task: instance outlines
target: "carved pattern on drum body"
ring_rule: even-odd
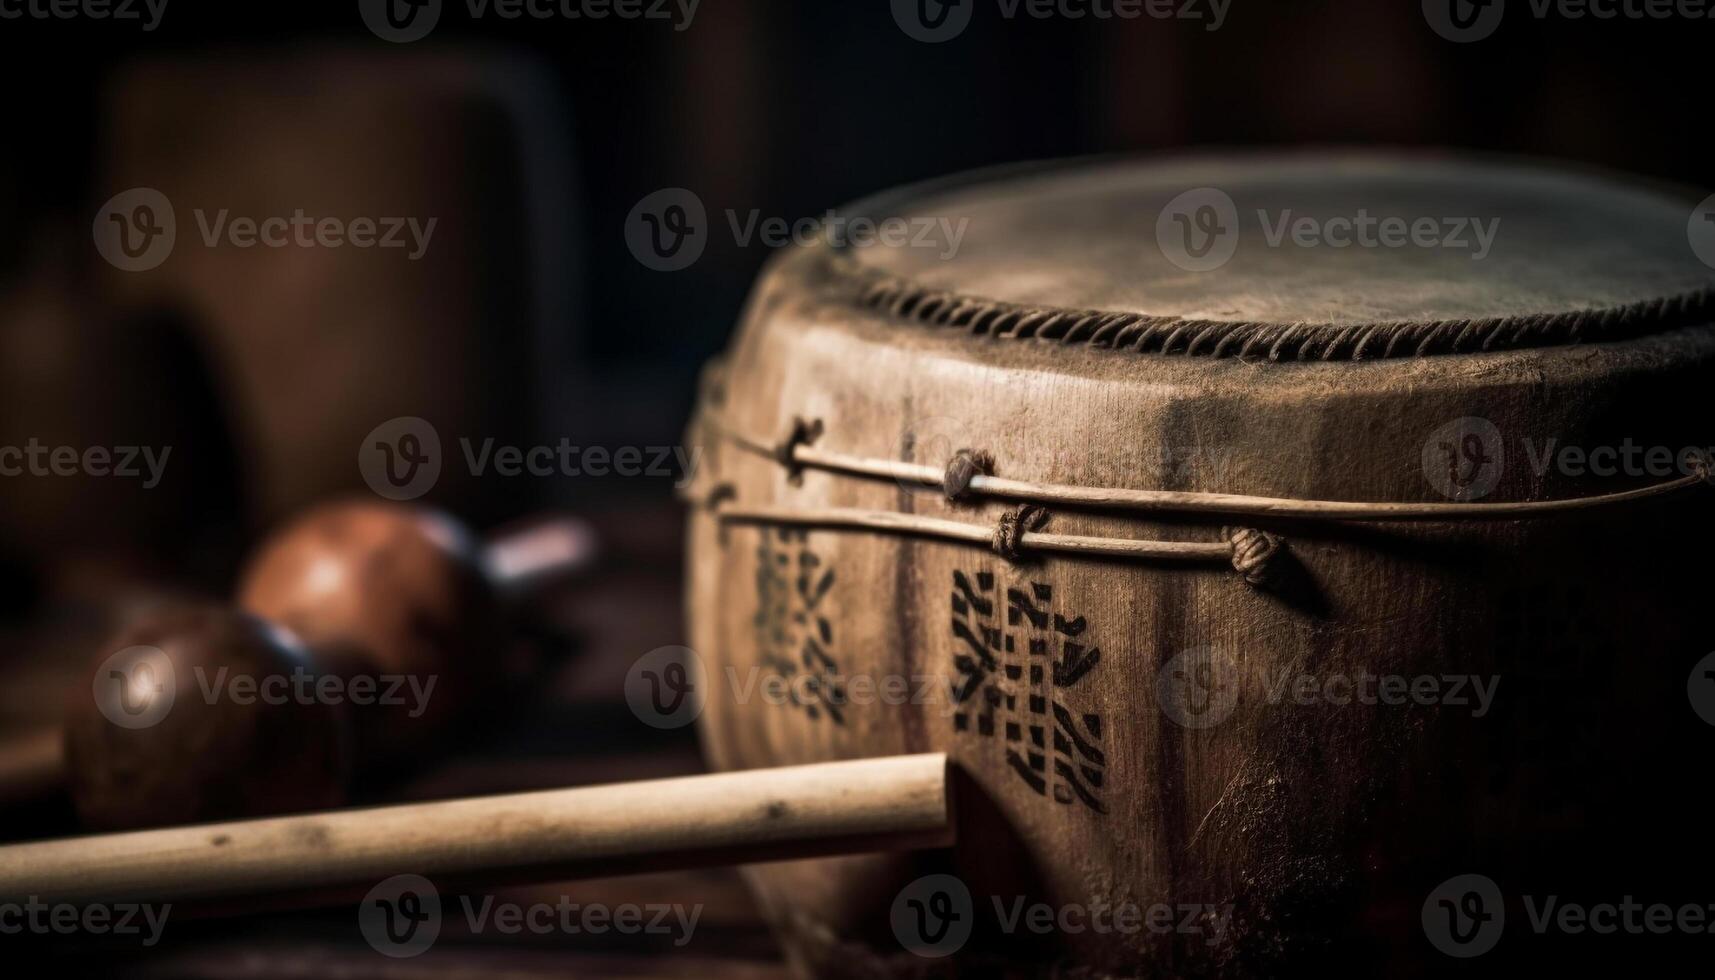
[[[845,682],[833,653],[835,639],[834,624],[824,605],[835,581],[834,571],[809,547],[807,530],[782,527],[766,529],[760,537],[757,554],[756,588],[758,603],[754,623],[762,667],[784,679],[792,704],[803,709],[812,720],[825,714],[836,725],[844,725]]]
[[[1029,580],[1006,588],[1002,598],[992,571],[953,571],[950,627],[961,648],[953,660],[959,676],[951,681],[955,731],[1005,739],[1008,764],[1017,777],[1037,793],[1067,805],[1079,802],[1096,812],[1107,813],[1100,796],[1105,779],[1105,756],[1100,745],[1104,724],[1099,713],[1074,713],[1062,695],[1074,688],[1100,663],[1101,651],[1093,645],[1086,646],[1089,625],[1083,615],[1070,618],[1053,609],[1053,585]]]

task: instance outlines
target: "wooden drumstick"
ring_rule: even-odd
[[[134,730],[116,725],[91,694],[92,675],[73,695],[66,725],[0,741],[0,801],[16,803],[68,789],[85,824],[97,829],[116,829],[330,806],[342,801],[350,757],[345,712],[327,705],[207,703],[199,687],[215,676],[274,677],[298,672],[429,676],[437,680],[435,710],[420,721],[390,708],[366,709],[373,724],[358,727],[360,755],[367,760],[402,750],[455,714],[443,706],[469,696],[497,631],[498,613],[545,581],[589,566],[596,551],[594,535],[584,523],[567,517],[546,520],[483,545],[452,520],[427,509],[392,504],[346,503],[317,508],[263,546],[246,574],[240,602],[263,620],[215,605],[173,604],[134,619],[106,645],[98,674],[117,650],[157,649],[174,679],[174,702],[163,720]]]
[[[362,891],[395,874],[417,874],[439,881],[511,884],[879,851],[936,848],[954,843],[953,805],[947,757],[936,753],[757,770],[86,837],[0,847],[0,902],[35,900],[48,903],[178,902],[275,897],[302,904]]]

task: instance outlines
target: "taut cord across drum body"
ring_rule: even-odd
[[[1197,515],[1298,517],[1351,521],[1492,520],[1548,515],[1618,505],[1709,483],[1711,466],[1702,450],[1690,450],[1686,475],[1635,489],[1566,499],[1491,503],[1377,503],[1271,498],[1231,494],[1066,486],[1004,479],[994,475],[991,453],[959,449],[943,469],[887,459],[865,458],[814,449],[809,443],[823,431],[820,423],[796,419],[788,438],[773,446],[727,428],[711,416],[701,420],[705,427],[739,447],[774,459],[794,474],[807,466],[856,476],[886,478],[941,489],[950,503],[976,496],[1036,502],[1001,514],[992,532],[968,524],[900,512],[834,508],[746,507],[730,503],[731,485],[719,484],[705,502],[725,522],[855,528],[935,537],[991,545],[1000,556],[1014,559],[1027,552],[1049,552],[1143,559],[1228,562],[1253,586],[1269,582],[1272,563],[1282,544],[1280,536],[1250,528],[1222,528],[1226,542],[1197,543],[1047,534],[1040,532],[1050,515],[1043,505],[1051,503],[1097,508]]]

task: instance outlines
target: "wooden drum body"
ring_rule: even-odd
[[[1282,157],[1107,164],[1009,173],[912,190],[847,212],[964,231],[957,249],[833,241],[780,256],[761,280],[729,355],[711,369],[692,437],[705,449],[689,543],[691,641],[707,672],[703,744],[720,770],[944,750],[963,774],[955,851],[756,866],[749,873],[801,969],[819,975],[915,974],[1002,958],[1133,975],[1266,975],[1318,965],[1384,969],[1442,956],[1424,907],[1450,878],[1477,873],[1497,883],[1515,919],[1522,895],[1695,897],[1708,869],[1684,757],[1710,741],[1687,676],[1710,649],[1701,545],[1715,529],[1700,451],[1715,442],[1706,401],[1715,373],[1709,271],[1686,245],[1688,203],[1589,177],[1486,164],[1335,157]],[[1209,496],[1169,512],[972,493],[972,473],[1053,486],[1234,494],[1299,501],[1465,504],[1461,511],[1391,520],[1222,511]],[[908,952],[895,919],[902,887],[930,873],[952,874],[969,890],[972,933],[946,961]],[[1491,248],[1329,244],[1336,217],[1379,217],[1496,220]],[[1032,534],[1234,547],[1233,560],[1081,554],[1028,548]],[[857,459],[952,467],[945,484],[803,464],[800,447]],[[1677,482],[1673,493],[1505,518],[1477,507],[1595,498]],[[992,547],[923,530],[839,523],[876,512],[977,527]],[[1019,900],[1076,910],[1051,931],[1004,925]],[[1173,243],[1181,230],[1231,236],[1230,260],[1209,265],[1208,241]],[[1281,213],[1318,222],[1302,239],[1271,237]],[[1138,928],[1097,928],[1103,909],[1139,909]],[[1544,940],[1509,922],[1499,957]]]

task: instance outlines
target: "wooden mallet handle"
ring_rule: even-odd
[[[667,779],[86,837],[0,847],[0,902],[31,900],[53,903],[178,902],[360,892],[393,875],[409,873],[458,881],[518,883],[867,852],[949,846],[954,838],[948,764],[944,754],[922,754]]]

